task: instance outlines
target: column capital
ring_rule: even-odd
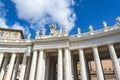
[[[35,51],[39,51],[36,49],[34,49],[33,52]]]
[[[18,53],[16,52],[10,52],[13,54]]]
[[[83,50],[83,48],[78,48],[78,50]]]
[[[91,48],[98,48],[98,46],[94,46]]]
[[[45,49],[39,49],[39,51],[43,51]]]
[[[115,45],[112,43],[108,43],[110,44],[106,44],[109,46]]]
[[[57,48],[58,50],[62,50],[62,48]]]

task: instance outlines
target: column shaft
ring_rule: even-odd
[[[27,60],[27,56],[24,54],[22,63],[21,67],[19,80],[24,80],[24,78],[26,67]]]
[[[8,58],[6,57],[3,63],[3,64],[0,74],[0,80],[2,80],[6,69],[6,67],[8,63]]]
[[[112,44],[108,45],[108,46],[110,54],[112,60],[113,66],[117,80],[120,80],[120,70],[118,61],[116,53],[114,48]]]
[[[35,78],[36,65],[37,61],[37,51],[34,51],[32,61],[30,72],[30,75],[29,80],[34,80]]]
[[[16,80],[17,76],[18,70],[20,59],[21,58],[17,57],[16,62],[14,68],[13,75],[12,76],[12,80]]]
[[[50,68],[50,56],[48,54],[47,56],[46,60],[47,58],[46,63],[46,71],[45,80],[50,80],[49,74]]]
[[[2,63],[4,55],[3,53],[0,53],[0,68],[1,68]]]
[[[72,70],[71,59],[71,53],[69,49],[69,60],[70,72],[70,80],[72,80],[73,76],[72,74]]]
[[[58,69],[57,74],[58,72],[57,76],[57,80],[63,80],[63,67],[62,63],[63,65],[62,60],[62,49],[58,49]]]
[[[43,50],[40,50],[39,55],[39,57],[37,69],[37,73],[36,80],[42,80],[42,75],[43,71],[42,73],[43,66],[42,63],[43,65]]]
[[[16,54],[14,53],[12,53],[11,59],[9,65],[7,73],[6,80],[11,80],[13,67],[15,62]]]
[[[93,53],[96,66],[97,76],[98,80],[104,80],[104,78],[102,68],[100,60],[98,51],[97,47],[93,47]]]
[[[69,60],[70,62],[69,58],[70,60],[69,55],[69,49],[67,48],[66,47],[64,55],[65,59],[64,61],[65,63],[65,70],[64,68],[65,72],[65,80],[71,80],[70,73],[70,66],[67,65],[71,65],[70,64]]]
[[[83,51],[83,49],[79,49],[79,56],[80,64],[81,68],[80,66],[81,70],[81,80],[88,80],[87,77],[87,71],[86,67],[87,69],[86,64],[85,57]]]
[[[26,69],[24,80],[29,80],[30,68],[31,64],[30,66],[31,62],[31,57],[28,57]]]

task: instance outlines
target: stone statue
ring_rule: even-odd
[[[51,26],[50,24],[50,35],[52,36],[56,35],[56,25],[52,24]]]
[[[81,30],[82,29],[78,28],[78,34],[81,34]]]
[[[46,32],[44,28],[42,31],[42,36],[45,36]]]
[[[61,26],[59,33],[59,35],[62,35],[62,28]]]
[[[37,37],[39,34],[39,30],[37,30],[36,33]]]
[[[104,28],[107,27],[107,22],[105,21],[103,21],[103,24]]]
[[[36,33],[36,40],[39,36],[39,30],[37,30]]]
[[[68,33],[66,29],[66,26],[64,29],[64,35],[67,36],[68,34]]]
[[[29,32],[28,37],[29,40],[31,36],[31,35]]]
[[[120,18],[119,15],[116,19],[120,25]]]
[[[108,31],[107,22],[105,21],[103,21],[104,31]]]
[[[93,32],[93,26],[91,24],[89,27],[90,32]]]
[[[81,30],[78,26],[78,35],[76,36],[80,37],[81,35]]]

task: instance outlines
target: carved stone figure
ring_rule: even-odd
[[[81,34],[81,30],[82,29],[78,28],[78,34]]]
[[[56,35],[56,25],[52,24],[51,26],[50,24],[50,34],[51,36]]]
[[[31,36],[31,35],[29,32],[28,37],[29,40]]]
[[[36,33],[36,40],[39,36],[39,30],[37,30]]]
[[[107,22],[105,21],[103,21],[103,24],[104,28],[107,27]]]
[[[120,25],[120,18],[119,15],[116,19]]]
[[[107,22],[105,21],[103,21],[104,31],[108,31]]]
[[[59,35],[60,35],[64,34],[62,32],[62,28],[61,26],[59,33]]]
[[[91,24],[89,27],[90,32],[93,32],[93,26]]]
[[[78,32],[77,36],[80,37],[81,35],[81,30],[78,26]]]
[[[45,36],[46,32],[44,28],[42,31],[42,36]]]
[[[64,29],[64,36],[67,36],[68,34],[68,33],[66,29],[66,26]]]

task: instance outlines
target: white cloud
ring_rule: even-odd
[[[4,18],[0,18],[0,28],[9,28],[6,24],[6,20]]]
[[[29,31],[28,27],[22,26],[21,27],[19,23],[15,23],[14,25],[10,26],[7,25],[6,22],[5,18],[0,18],[0,28],[9,28],[13,29],[22,30],[26,37],[29,33]]]
[[[0,17],[4,17],[6,14],[6,12],[3,7],[4,7],[4,5],[0,0]]]
[[[57,23],[59,26],[63,27],[67,27],[68,31],[69,31],[74,27],[75,15],[75,14],[71,8],[70,10],[70,6],[74,4],[74,1],[72,0],[11,0],[15,3],[17,11],[18,14],[17,14],[19,18],[23,19],[31,23],[32,24],[37,24],[37,27],[31,27],[34,28],[34,29],[43,27],[47,24],[49,24],[53,22],[53,23]]]

